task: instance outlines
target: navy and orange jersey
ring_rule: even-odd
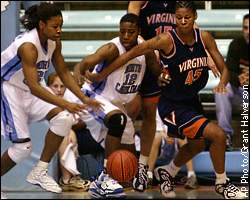
[[[208,79],[208,57],[201,37],[201,33],[199,29],[194,29],[195,36],[195,40],[194,45],[190,46],[184,43],[178,36],[175,29],[174,29],[169,32],[174,42],[172,54],[167,56],[160,52],[160,59],[163,65],[163,67],[167,69],[169,73],[171,78],[171,82],[166,86],[162,88],[162,97],[171,100],[179,101],[183,101],[191,99],[196,97],[201,89],[204,88],[207,83]]]
[[[174,1],[147,1],[141,8],[139,17],[140,21],[141,32],[141,36],[146,40],[150,39],[159,34],[167,31],[168,30],[172,30],[173,26],[174,28],[176,23],[175,18],[175,8],[176,2]]]

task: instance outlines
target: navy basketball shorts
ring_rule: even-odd
[[[168,126],[168,132],[169,136],[180,138],[184,139],[186,137],[190,139],[197,139],[201,138],[203,133],[204,129],[209,122],[210,121],[206,118],[204,116],[200,110],[200,102],[196,101],[197,100],[179,102],[160,98],[159,105],[158,104],[159,114],[164,124]]]

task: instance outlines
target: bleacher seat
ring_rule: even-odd
[[[79,62],[80,60],[88,55],[93,53],[100,47],[104,44],[108,42],[109,41],[103,40],[66,40],[62,41],[62,53],[64,57],[67,62]],[[219,50],[224,58],[225,58],[227,53],[228,47],[232,39],[217,39],[216,41],[217,47],[218,45]]]
[[[118,31],[119,23],[120,19],[126,12],[126,10],[101,10],[81,11],[77,11],[62,11],[63,17],[64,18],[63,31],[74,32],[80,31],[81,32],[89,32],[93,31],[102,32],[109,31],[107,32],[114,31]],[[212,10],[197,10],[198,18],[197,23],[202,29],[211,31],[214,30],[230,31],[231,30],[241,30],[242,24],[242,19],[244,15],[249,12],[247,9],[214,9]]]
[[[78,10],[64,10],[62,12],[64,21],[63,28],[64,33],[65,32],[111,32],[109,31],[118,32],[119,22],[121,18],[126,12],[126,10],[86,10],[82,11]],[[245,14],[249,12],[247,9],[218,9],[206,10],[202,9],[197,11],[198,16],[197,23],[202,29],[212,31],[220,30],[221,31],[240,31],[242,27],[242,19]],[[22,10],[20,15],[23,15],[24,11]],[[25,29],[21,28],[22,32]]]
[[[242,30],[242,22],[243,16],[247,13],[249,13],[249,10],[245,9],[224,9],[226,10],[218,9],[214,9],[210,10],[198,10],[197,13],[198,16],[197,21],[198,26],[199,26],[203,29],[211,31],[213,30],[216,31],[218,30],[223,31],[227,31],[238,30],[238,31]]]

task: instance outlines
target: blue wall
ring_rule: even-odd
[[[20,5],[22,2],[25,10],[32,5],[39,3],[39,1],[35,2],[37,1],[8,1],[8,5],[6,6],[6,10],[2,11],[1,9],[1,52],[9,46],[10,44],[14,39],[20,32],[20,24],[19,20],[20,16]],[[1,0],[1,4],[3,3]]]

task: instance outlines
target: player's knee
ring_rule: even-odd
[[[29,157],[32,151],[32,144],[30,140],[29,142],[21,143],[14,143],[13,146],[11,146],[8,150],[8,154],[11,159],[16,163],[19,163],[28,157]]]
[[[115,137],[121,137],[123,133],[126,126],[127,120],[127,118],[125,114],[121,113],[116,113],[109,117],[109,118],[105,124],[107,126],[108,130],[108,134]]]
[[[59,113],[50,120],[50,130],[57,135],[64,137],[64,136],[68,135],[71,129],[75,122],[75,120],[72,114],[67,111],[63,111]]]
[[[222,143],[226,142],[226,135],[222,128],[218,126],[216,126],[216,127],[212,132],[211,137],[212,135],[212,140],[210,141],[214,142],[214,141]]]
[[[217,139],[216,140],[221,144],[226,145],[226,133],[220,128],[218,132],[216,133],[216,137]]]

